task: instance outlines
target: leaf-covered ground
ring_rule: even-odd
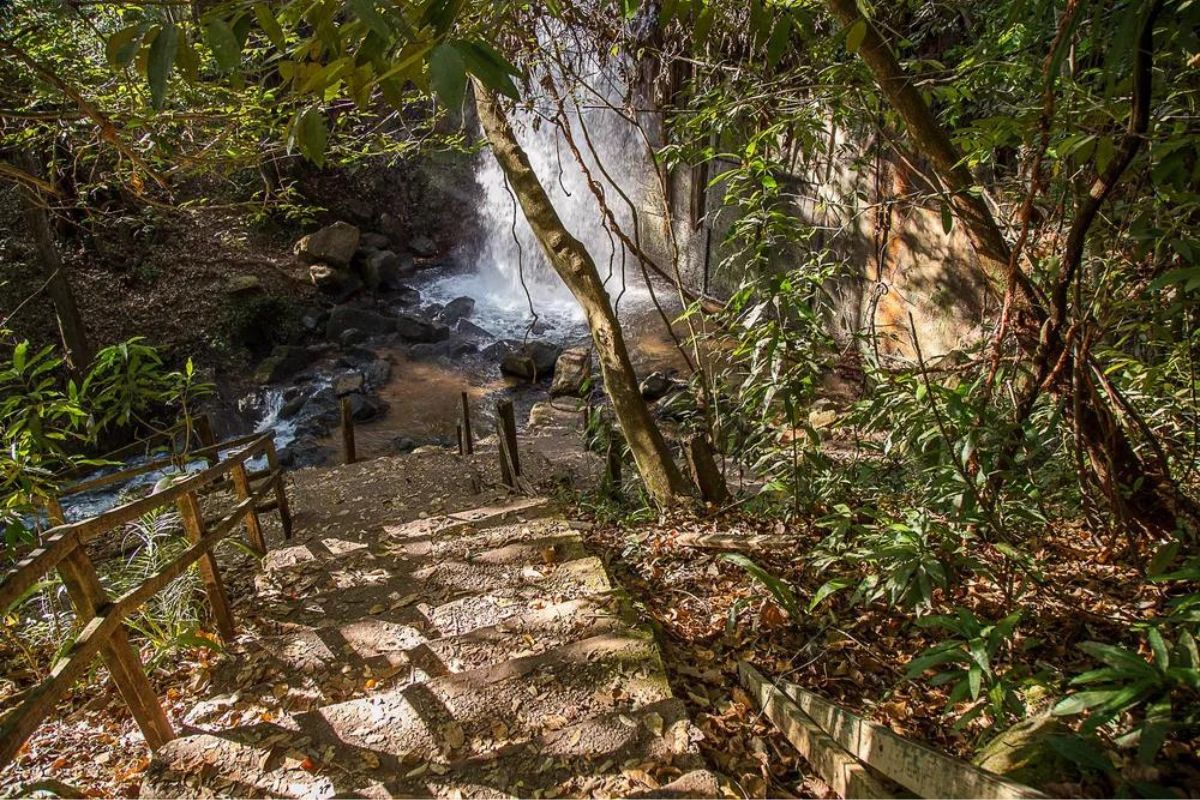
[[[738,687],[737,660],[748,659],[766,674],[803,685],[912,739],[921,741],[967,759],[990,737],[979,722],[954,730],[955,714],[945,714],[946,690],[906,676],[908,661],[938,640],[937,634],[916,626],[913,613],[879,603],[851,608],[839,594],[794,623],[765,588],[716,552],[681,544],[688,534],[782,537],[789,544],[748,552],[757,563],[794,586],[803,609],[828,577],[806,567],[806,555],[822,536],[820,530],[737,513],[710,518],[680,516],[657,523],[599,524],[589,533],[589,544],[608,561],[612,575],[630,591],[641,613],[661,631],[668,668],[676,694],[691,703],[692,717],[708,737],[702,747],[713,766],[735,779],[747,796],[805,796],[825,789],[794,751],[756,711],[749,697]],[[1031,550],[1045,563],[1045,582],[1032,588],[1023,600],[1024,620],[1018,634],[1026,659],[1052,675],[1073,675],[1090,666],[1076,644],[1084,640],[1117,641],[1131,622],[1160,615],[1165,597],[1132,569],[1118,564],[1081,530],[1065,530],[1045,543],[1030,543]],[[1177,787],[1191,797],[1200,787],[1200,760],[1197,742],[1168,741],[1156,768],[1138,767],[1132,751],[1109,752],[1123,779]],[[969,582],[953,597],[938,596],[938,606],[965,606],[981,618],[994,619],[1005,604],[997,589]],[[1113,785],[1098,776],[1068,776],[1043,788],[1061,796],[1110,796]],[[1046,710],[1060,695],[1032,692],[1027,695],[1031,710]]]

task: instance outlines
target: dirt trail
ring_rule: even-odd
[[[496,486],[487,446],[472,460],[435,452],[296,473],[292,483],[298,537],[267,555],[257,580],[246,631],[211,681],[207,697],[188,714],[183,735],[155,754],[142,786],[142,796],[589,796],[712,796],[721,790],[699,754],[699,732],[668,685],[657,645],[647,632],[635,626],[623,595],[613,588],[601,562],[587,551],[574,524],[546,500],[511,497]],[[540,463],[531,446],[529,464]]]

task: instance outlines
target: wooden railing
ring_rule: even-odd
[[[286,539],[291,537],[291,519],[284,482],[271,436],[268,432],[188,452],[188,458],[209,458],[210,466],[149,495],[83,521],[64,523],[60,504],[50,506],[52,528],[45,533],[41,542],[0,579],[0,609],[16,603],[48,573],[58,570],[82,627],[75,642],[53,666],[47,678],[19,695],[19,703],[0,719],[0,769],[7,765],[72,685],[86,672],[97,653],[102,657],[150,747],[154,750],[175,736],[122,622],[194,564],[198,564],[215,628],[226,642],[235,634],[234,620],[212,549],[240,525],[244,525],[249,546],[261,555],[267,548],[257,513],[270,507],[279,512]],[[115,599],[106,595],[85,545],[149,512],[172,504],[178,508],[189,547],[152,577]],[[206,521],[201,512],[199,493],[228,481],[238,500],[221,518]],[[171,457],[77,484],[65,492],[73,495],[179,462],[177,457]],[[246,461],[265,454],[269,466],[256,486],[247,470]],[[218,453],[233,449],[222,458]]]

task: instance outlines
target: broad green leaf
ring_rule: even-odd
[[[465,0],[429,0],[424,9],[420,19],[420,26],[432,26],[436,35],[441,36],[447,33],[452,27],[463,6]]]
[[[267,37],[278,50],[283,51],[286,45],[286,40],[282,27],[266,3],[257,3],[254,7],[254,13],[259,26]]]
[[[1127,668],[1148,673],[1153,671],[1151,666],[1140,656],[1123,648],[1096,642],[1083,642],[1078,645],[1079,649],[1104,663],[1117,668]]]
[[[460,55],[468,71],[477,77],[490,89],[501,93],[515,100],[521,97],[511,76],[520,73],[515,67],[489,45],[483,42],[459,40],[452,43]]]
[[[108,62],[114,67],[120,68],[126,66],[133,60],[139,45],[138,37],[143,27],[139,24],[124,28],[111,35],[106,43],[105,51]]]
[[[237,37],[228,23],[221,19],[212,19],[204,26],[204,37],[206,42],[212,50],[219,68],[225,73],[231,73],[239,68],[241,53]]]
[[[176,55],[176,66],[183,78],[192,83],[198,78],[200,62],[199,57],[192,43],[185,39],[180,41]]]
[[[1165,670],[1169,668],[1170,664],[1170,658],[1167,646],[1160,631],[1156,628],[1152,628],[1147,632],[1147,637],[1154,659],[1155,665],[1161,670]]]
[[[161,109],[165,100],[166,89],[170,73],[175,63],[179,33],[174,24],[167,24],[160,31],[151,44],[147,65],[147,74],[152,104],[155,109]]]
[[[792,587],[780,579],[765,570],[755,562],[744,555],[736,553],[722,554],[722,559],[740,566],[757,581],[767,588],[776,600],[794,620],[799,620],[802,615],[800,606]]]
[[[297,145],[304,156],[318,166],[323,166],[325,162],[325,153],[328,135],[324,111],[319,106],[312,106],[303,112],[297,124],[296,137]]]
[[[787,50],[790,39],[792,23],[790,14],[784,13],[777,18],[767,45],[767,65],[773,68]]]
[[[1046,740],[1050,748],[1077,766],[1087,771],[1103,773],[1110,773],[1114,771],[1113,766],[1106,753],[1097,746],[1094,741],[1074,734],[1050,735]]]
[[[429,68],[431,84],[438,97],[447,108],[457,111],[461,108],[465,93],[467,76],[465,62],[458,49],[451,44],[444,43],[434,48],[429,60]]]
[[[392,36],[392,29],[387,19],[376,6],[374,0],[347,0],[347,4],[358,18],[373,32],[386,40],[390,40]]]
[[[828,581],[821,586],[814,595],[808,606],[808,610],[810,613],[824,600],[835,593],[841,590],[854,585],[856,581],[844,578],[836,578]]]
[[[857,53],[863,42],[867,33],[867,22],[863,19],[858,19],[848,29],[846,33],[846,46],[849,51],[853,53]]]

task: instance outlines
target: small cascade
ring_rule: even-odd
[[[476,179],[483,192],[480,208],[483,232],[474,273],[449,276],[421,289],[439,303],[458,294],[468,294],[477,300],[476,314],[500,336],[522,336],[533,321],[530,305],[541,321],[564,336],[587,332],[581,309],[546,259],[495,159],[486,150],[478,158]],[[623,307],[646,304],[647,295],[636,259],[604,224],[604,216],[564,132],[550,120],[558,114],[557,95],[575,82],[548,59],[528,83],[533,87],[555,87],[527,98],[531,103],[510,111],[510,120],[533,167],[566,228],[581,241],[593,257],[611,295]],[[562,104],[573,140],[592,178],[601,184],[607,203],[623,231],[632,236],[635,222],[625,197],[638,209],[645,195],[644,182],[655,174],[640,135],[626,114],[626,88],[619,59],[599,64],[594,56],[565,51],[560,56],[587,85],[573,87]],[[547,53],[560,45],[543,40]]]

